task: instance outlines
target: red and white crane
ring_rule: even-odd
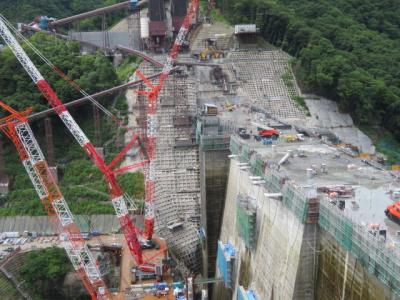
[[[134,144],[137,139],[137,135],[133,139],[109,165],[106,164],[93,145],[67,110],[52,88],[44,78],[11,33],[7,26],[7,22],[4,17],[0,14],[0,35],[9,47],[43,95],[58,115],[79,144],[85,151],[89,157],[104,175],[108,185],[109,193],[123,232],[129,248],[139,266],[143,264],[143,260],[141,247],[137,234],[139,231],[134,225],[129,215],[123,193],[117,181],[116,176],[122,170],[113,170],[113,168],[123,156]],[[143,75],[140,71],[135,72],[145,83],[149,90],[139,92],[147,97],[148,101],[147,108],[147,147],[148,161],[142,161],[128,168],[130,169],[148,165],[145,176],[145,225],[143,237],[150,241],[154,231],[154,199],[155,177],[155,166],[154,166],[157,129],[157,102],[158,96],[169,74],[174,67],[174,63],[184,42],[190,27],[191,20],[197,12],[199,7],[199,0],[192,0],[187,14],[180,29],[173,46],[161,73],[157,85],[153,85],[150,80]]]
[[[106,287],[96,263],[84,240],[71,212],[49,168],[41,150],[35,138],[29,125],[27,116],[31,112],[31,108],[23,112],[18,112],[0,101],[0,107],[11,114],[7,117],[0,119],[0,129],[14,144],[24,167],[50,219],[55,222],[53,224],[62,244],[74,268],[88,292],[93,300],[98,299],[111,299],[111,296]]]
[[[188,12],[184,20],[171,50],[158,81],[157,85],[153,85],[153,83],[138,69],[135,74],[144,81],[148,89],[145,91],[138,91],[138,93],[146,96],[148,101],[147,104],[147,135],[146,140],[147,154],[149,162],[145,172],[145,219],[144,224],[145,226],[143,235],[147,240],[151,240],[154,230],[154,203],[155,181],[155,166],[154,162],[156,158],[156,141],[158,128],[157,113],[157,100],[160,92],[163,87],[166,80],[171,71],[174,67],[174,63],[185,40],[190,27],[191,21],[196,14],[199,8],[199,0],[192,0],[190,4]]]
[[[117,181],[115,171],[112,167],[122,158],[122,154],[117,156],[109,166],[98,153],[93,145],[76,122],[63,104],[47,81],[43,77],[39,71],[11,33],[7,25],[8,21],[0,14],[0,35],[12,51],[33,81],[68,129],[79,144],[84,150],[92,161],[99,169],[103,174],[107,183],[109,194],[117,216],[120,222],[121,229],[124,235],[131,253],[135,256],[136,262],[139,266],[143,264],[143,260],[141,246],[137,234],[138,231],[130,217],[129,214],[123,192]],[[122,153],[126,152],[135,143],[129,143],[122,151]],[[144,161],[136,164],[136,168],[145,165],[148,161]],[[138,138],[134,136],[134,141]]]

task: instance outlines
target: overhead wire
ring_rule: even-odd
[[[0,17],[2,20],[9,28],[14,34],[16,36],[24,42],[35,54],[63,79],[76,90],[80,92],[83,96],[87,98],[105,114],[109,117],[115,122],[122,128],[126,129],[129,131],[134,131],[123,124],[121,120],[96,100],[84,90],[72,79],[60,69],[56,66],[46,57],[25,37],[2,15],[0,13]]]
[[[88,99],[96,106],[107,116],[111,118],[111,120],[117,124],[118,128],[124,129],[128,133],[132,134],[133,138],[137,134],[133,129],[128,126],[124,125],[122,121],[85,91],[72,79],[56,66],[43,54],[25,37],[2,15],[0,13],[0,17],[3,21],[15,35],[17,37],[23,41],[36,55],[63,79],[76,90],[80,92],[82,95]],[[139,152],[141,158],[147,156],[141,152],[146,152],[142,146]],[[142,138],[144,137],[139,134]]]

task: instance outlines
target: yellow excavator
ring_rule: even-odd
[[[200,54],[200,60],[202,61],[206,61],[212,58],[217,59],[217,58],[221,58],[223,55],[223,51],[218,50],[213,47],[206,47]]]
[[[228,111],[234,111],[236,107],[236,106],[231,103],[230,101],[226,100],[224,104],[225,109]]]

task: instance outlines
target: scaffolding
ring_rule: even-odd
[[[230,152],[234,155],[239,155],[240,149],[240,143],[236,140],[235,136],[232,135],[230,139],[230,143],[229,148]]]
[[[267,190],[274,193],[278,193],[282,192],[283,198],[283,203],[287,208],[293,212],[302,223],[313,224],[317,223],[319,212],[319,201],[315,189],[312,189],[308,191],[302,189],[289,182],[286,182],[286,178],[276,170],[272,168],[268,168],[268,164],[264,160],[261,155],[251,150],[247,144],[240,143],[236,137],[232,135],[230,142],[230,150],[232,154],[239,155],[239,159],[241,163],[250,163],[250,173],[254,176],[259,176],[265,181],[264,186]]]
[[[283,203],[288,209],[294,213],[299,220],[303,223],[305,223],[307,217],[308,211],[308,204],[306,195],[301,192],[303,191],[301,191],[292,185],[288,184],[287,184],[282,188]]]
[[[249,163],[250,161],[250,150],[248,145],[246,144],[242,144],[241,149],[240,158],[240,162],[243,163]]]
[[[302,187],[297,185],[283,174],[274,168],[274,164],[264,160],[262,156],[251,149],[246,143],[235,136],[231,136],[230,149],[232,154],[237,155],[237,160],[243,163],[250,163],[249,175],[260,177],[266,182],[262,184],[270,193],[282,193],[282,205],[292,212],[302,224],[318,224],[320,228],[327,232],[330,237],[338,243],[337,247],[353,255],[358,263],[373,277],[375,277],[395,295],[400,296],[400,245],[392,241],[387,243],[385,233],[378,230],[373,230],[354,222],[342,211],[336,206],[330,203],[328,198],[324,195],[318,194],[317,187]],[[239,235],[244,241],[247,248],[252,240],[251,234],[256,234],[256,229],[252,230],[254,217],[246,203],[246,198],[239,196],[236,200],[236,229]]]
[[[354,223],[347,217],[335,206],[331,204],[326,198],[320,200],[319,219],[318,224],[326,231],[331,234],[342,247],[353,254],[367,271],[378,278],[382,283],[392,290],[396,295],[400,296],[400,249],[395,245],[389,245],[379,234],[379,232],[370,231],[365,227]]]
[[[229,148],[230,138],[228,135],[204,136],[203,134],[200,139],[200,149],[204,151],[217,150],[225,150]]]
[[[155,206],[155,229],[156,233],[166,239],[171,256],[175,258],[182,274],[190,272],[199,273],[201,266],[200,239],[198,234],[200,218],[200,167],[197,147],[193,140],[193,131],[192,121],[196,113],[196,91],[197,87],[194,80],[186,76],[177,74],[169,76],[162,90],[161,90],[157,117],[158,121],[158,131],[156,151],[156,182],[154,202]],[[159,71],[156,67],[145,62],[141,64],[140,69],[145,77]],[[163,61],[166,57],[158,57],[158,61]],[[141,126],[147,127],[144,122]]]
[[[256,154],[250,162],[250,167],[251,173],[257,176],[264,176],[265,163],[261,156],[262,155]]]
[[[256,218],[257,220],[256,207],[257,209],[256,199],[249,197],[245,197],[238,195],[236,202],[236,227],[239,235],[243,240],[247,249],[254,249],[256,241]]]
[[[268,169],[267,172],[267,174],[262,178],[266,181],[265,185],[268,190],[272,192],[277,193],[281,192],[285,179],[276,171],[272,169]]]
[[[225,150],[229,149],[230,143],[230,135],[221,124],[219,117],[215,116],[200,116],[197,123],[196,130],[196,143],[199,144],[201,150],[205,151],[220,150]]]
[[[253,103],[262,107],[272,115],[285,119],[304,119],[305,114],[302,108],[297,105],[293,99],[301,94],[295,82],[293,74],[289,66],[290,56],[281,50],[265,51],[249,50],[251,51],[239,51],[231,52],[227,60],[228,69],[231,69],[238,79],[242,81],[241,86],[244,92]]]

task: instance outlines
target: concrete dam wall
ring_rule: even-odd
[[[295,215],[283,206],[282,202],[265,198],[263,188],[252,184],[249,176],[232,160],[230,167],[228,185],[223,222],[220,239],[222,241],[230,241],[235,247],[238,254],[236,262],[236,270],[234,275],[232,291],[239,285],[248,287],[251,285],[258,293],[258,299],[271,299],[271,294],[277,299],[291,299],[295,293],[296,275],[301,265],[300,261],[302,245],[306,241],[303,237],[309,233]],[[247,224],[238,224],[237,216],[240,205],[237,198],[250,196],[258,202],[256,227],[255,232],[256,237],[253,245],[247,245],[244,239],[238,233],[238,228]],[[236,299],[235,293],[219,286],[215,292],[214,299]],[[305,266],[308,268],[307,273],[313,273],[313,264]]]
[[[301,179],[293,180],[290,171],[296,161],[294,154],[286,167],[276,168],[274,158],[283,156],[274,149],[266,151],[252,148],[244,141],[234,136],[231,139],[231,157],[227,189],[216,266],[216,277],[222,279],[214,286],[212,299],[246,299],[242,293],[251,291],[259,299],[400,299],[400,269],[398,249],[392,238],[388,239],[382,237],[380,232],[371,230],[368,226],[357,222],[315,188],[318,180]],[[309,151],[301,152],[301,157],[311,158],[313,152],[323,159],[322,149],[327,147],[322,144],[314,144]],[[224,246],[226,251],[220,255]],[[331,173],[332,178],[338,178]],[[371,168],[367,172],[374,172]]]

